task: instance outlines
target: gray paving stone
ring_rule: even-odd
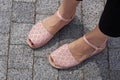
[[[81,8],[82,4],[81,1],[77,7],[76,11],[76,15],[79,20],[78,22],[79,24],[82,20],[82,6]]]
[[[110,72],[110,80],[120,80],[120,70],[113,70],[111,71]]]
[[[8,45],[6,44],[8,44],[9,34],[4,34],[0,33],[0,44]]]
[[[6,11],[0,11],[0,33],[8,33],[10,29],[10,19],[11,13]]]
[[[83,20],[82,21],[84,25],[85,29],[84,27],[85,30],[83,31],[87,32],[91,30],[95,27],[96,27],[97,23],[98,24],[102,11],[103,13],[104,6],[104,2],[101,0],[83,0],[82,5],[82,9],[83,13],[82,11],[83,16]]]
[[[7,55],[8,51],[8,41],[9,35],[7,34],[1,34],[0,32],[0,55]]]
[[[10,44],[26,44],[26,40],[29,32],[33,25],[34,24],[30,24],[18,23],[13,23],[13,25],[11,29],[11,37]]]
[[[120,70],[120,49],[119,48],[117,49],[109,49],[109,58],[110,70]]]
[[[84,64],[84,79],[87,80],[108,80],[109,78],[108,62],[107,57],[107,51],[104,51],[102,52],[97,55],[86,60]]]
[[[7,68],[7,56],[0,56],[0,80],[6,80]]]
[[[12,4],[12,0],[0,0],[0,11],[11,11]]]
[[[8,67],[11,68],[24,68],[22,69],[27,68],[32,68],[33,62],[33,52],[29,47],[22,45],[10,45],[9,59],[8,63],[9,63]]]
[[[81,37],[83,34],[83,27],[81,23],[79,22],[80,23],[76,22],[77,18],[75,18],[72,22],[64,27],[60,32],[60,45],[71,42],[74,40],[76,40],[76,39]],[[78,19],[78,21],[79,21],[79,20]]]
[[[6,44],[0,44],[0,55],[7,55],[8,53],[8,45]]]
[[[32,80],[32,70],[30,69],[8,69],[8,80]]]
[[[58,2],[58,0],[43,0],[45,1],[41,0],[38,0],[36,9],[37,13],[42,14],[51,14],[55,13],[59,5]]]
[[[34,23],[34,16],[35,12],[34,14],[35,8],[34,7],[34,3],[28,2],[27,3],[23,2],[15,2],[17,1],[13,2],[13,21],[16,22],[30,23]]]
[[[38,49],[34,52],[35,54],[35,56],[47,57],[48,55],[58,47],[59,41],[59,33],[58,33],[51,39],[53,40],[50,40],[47,44],[42,47]],[[39,20],[42,20],[50,15],[41,15],[37,14],[36,20],[36,24]]]
[[[57,69],[52,68],[48,62],[49,61],[45,58],[41,58],[35,57],[34,62],[34,80],[59,80],[57,79],[58,77],[58,73]]]
[[[85,80],[107,80],[108,79],[107,75],[108,76],[108,72],[106,75],[106,71],[105,73],[101,73],[101,70],[103,72],[101,68],[100,70],[96,63],[92,62],[88,64],[87,63],[88,67],[87,65],[84,71],[85,71]],[[102,66],[105,67],[104,65]],[[103,63],[105,64],[107,63]],[[104,68],[103,70],[105,70]],[[102,63],[101,62],[101,64],[102,64]],[[106,77],[107,77],[107,78],[106,79]]]
[[[17,1],[28,2],[35,2],[37,0],[15,0],[13,1]]]
[[[46,18],[52,15],[43,15],[37,14],[36,17],[36,23],[39,21],[41,21]]]
[[[111,48],[120,48],[120,38],[111,38],[110,36],[108,43],[108,47]]]
[[[73,68],[75,69],[62,70],[59,71],[59,80],[83,80],[83,72],[82,68]]]

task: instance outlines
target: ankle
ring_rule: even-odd
[[[107,41],[109,39],[107,37],[99,36],[93,36],[95,35],[92,36],[86,35],[86,38],[89,42],[97,47],[99,47]]]
[[[68,19],[72,19],[75,14],[76,10],[75,8],[75,10],[70,12],[68,11],[66,11],[59,9],[60,14],[63,18]]]
[[[96,26],[95,29],[94,29],[90,32],[86,34],[86,37],[88,40],[89,41],[93,44],[97,46],[99,46],[104,43],[104,42],[108,40],[108,36],[101,32],[98,26]]]

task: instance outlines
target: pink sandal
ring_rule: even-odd
[[[38,48],[44,45],[49,41],[51,40],[54,35],[52,35],[43,25],[41,20],[40,22],[39,22],[33,26],[30,32],[29,33],[28,37],[26,41],[31,48]],[[54,15],[58,16],[58,19],[59,17],[62,21],[66,22],[65,26],[66,25],[74,18],[74,16],[70,19],[64,19],[60,14],[58,10]],[[62,25],[61,28],[63,27]]]
[[[55,68],[62,69],[66,69],[70,68],[79,64],[83,61],[85,60],[85,59],[82,59],[82,61],[78,61],[73,57],[71,52],[70,52],[68,44],[64,44],[64,45],[60,47],[53,52],[52,52],[48,58],[51,65]],[[101,45],[101,47],[99,47],[99,48],[92,44],[87,40],[85,36],[83,36],[84,41],[89,45],[95,49],[96,50],[92,53],[91,54],[89,57],[86,57],[86,59],[88,58],[96,54],[97,53],[101,52],[106,46],[106,42],[108,40],[104,40],[106,41]]]

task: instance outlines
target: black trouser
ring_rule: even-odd
[[[120,0],[107,0],[107,2],[103,12],[99,23],[99,27],[101,31],[102,32],[107,35],[113,37],[120,37],[120,27],[119,29],[120,25],[119,26],[120,22],[120,19],[119,21],[120,17]]]
[[[101,31],[102,32],[107,35],[111,37],[120,37],[120,28],[119,30],[120,24],[120,19],[119,21],[120,17],[120,0],[107,0],[107,2],[105,6],[104,10],[101,16],[99,24],[99,28]],[[76,0],[79,1],[83,1],[81,0]]]

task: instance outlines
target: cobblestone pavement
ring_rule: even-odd
[[[52,68],[48,62],[47,57],[50,53],[56,49],[61,45],[65,43],[70,42],[80,37],[87,32],[94,28],[94,27],[98,22],[105,5],[105,0],[83,0],[79,5],[77,9],[77,11],[75,19],[68,25],[63,29],[58,32],[55,36],[48,44],[43,47],[36,50],[32,50],[26,43],[25,41],[27,34],[31,28],[34,23],[46,17],[51,15],[56,11],[59,6],[61,1],[59,0],[0,0],[0,80],[120,80],[120,38],[110,38],[107,45],[106,49],[99,54],[90,58],[79,65],[73,68],[66,70],[59,70]]]

